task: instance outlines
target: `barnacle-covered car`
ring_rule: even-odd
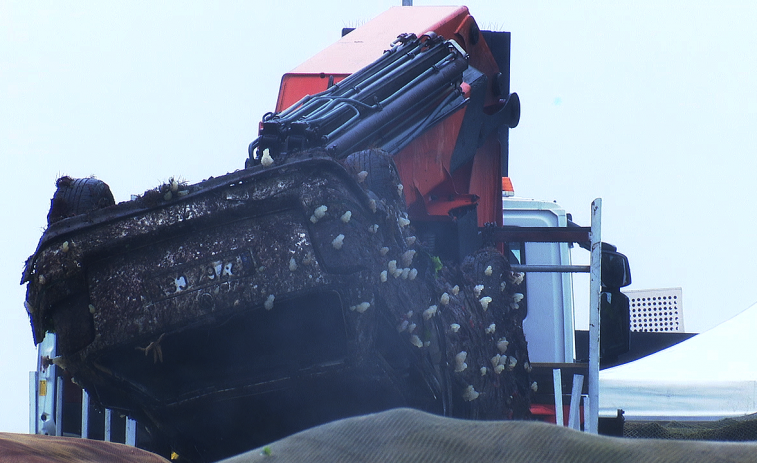
[[[52,204],[48,227],[22,275],[36,343],[48,332],[56,333],[58,357],[54,359],[102,405],[136,418],[186,459],[207,461],[229,456],[333,419],[405,406],[443,415],[477,419],[529,418],[530,368],[522,324],[526,311],[519,286],[523,276],[512,272],[507,259],[492,243],[483,243],[477,232],[484,223],[502,224],[500,165],[506,164],[506,129],[518,124],[518,95],[508,93],[509,35],[481,33],[465,7],[430,9],[394,9],[378,22],[394,29],[417,21],[416,27],[438,27],[437,33],[400,35],[379,60],[352,74],[292,74],[301,84],[282,82],[282,101],[293,100],[290,107],[265,116],[245,169],[190,185],[171,180],[133,200],[115,204],[106,184],[94,179],[61,179]],[[312,96],[294,96],[308,81],[324,87]],[[363,44],[377,37],[376,29],[369,28],[349,43]],[[505,58],[493,58],[485,42],[498,43]]]
[[[459,267],[443,266],[416,237],[407,217],[397,175],[381,175],[363,168],[369,163],[394,173],[390,157],[378,151],[366,151],[349,156],[344,163],[312,154],[275,167],[258,166],[192,185],[167,184],[132,201],[86,211],[51,223],[26,267],[27,303],[37,343],[50,331],[57,333],[59,363],[102,405],[132,415],[169,440],[179,453],[206,461],[233,454],[332,419],[407,405],[445,415],[485,418],[528,415],[527,353],[518,310],[510,310],[516,287],[506,260],[495,250],[481,250]],[[62,210],[61,196],[57,194],[51,210]],[[375,194],[374,190],[390,192],[385,198]]]

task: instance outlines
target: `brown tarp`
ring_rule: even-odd
[[[431,462],[438,463],[487,462],[510,463],[662,463],[757,462],[757,443],[735,443],[615,438],[593,435],[549,424],[526,421],[475,421],[440,417],[411,409],[397,409],[386,412],[337,421],[302,432],[224,461],[228,463],[262,462],[267,463],[303,462],[376,463],[380,462],[409,463]]]
[[[138,462],[153,463],[167,463],[167,460],[159,456],[137,448],[121,444],[85,439],[24,434],[6,433],[0,432],[0,463],[13,463],[17,462],[32,463],[96,462],[123,463]]]

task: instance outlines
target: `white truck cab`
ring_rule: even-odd
[[[529,273],[525,279],[527,308],[528,314],[523,323],[529,351],[529,357],[532,363],[573,363],[575,355],[574,336],[573,278],[571,273],[550,273]],[[503,196],[503,225],[522,227],[568,227],[567,213],[557,203],[511,196]],[[571,265],[570,245],[566,243],[546,243],[528,242],[521,245],[521,249],[516,249],[512,244],[510,249],[518,264],[535,265]]]

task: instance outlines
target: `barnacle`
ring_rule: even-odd
[[[496,344],[499,351],[504,354],[507,350],[509,343],[505,337],[503,337],[498,340]]]
[[[375,199],[370,199],[369,202],[369,207],[373,213],[375,213],[377,209],[377,207]]]
[[[423,317],[426,321],[433,317],[437,313],[438,307],[435,305],[431,305],[430,307],[423,311]]]
[[[530,387],[533,392],[537,392],[538,390],[538,385],[536,381],[535,381],[531,383]]]
[[[319,220],[324,217],[328,209],[329,208],[325,205],[321,205],[314,210],[314,214],[313,214],[316,219]]]
[[[268,296],[268,297],[264,303],[264,307],[266,310],[270,310],[273,308],[275,296],[272,294]]]
[[[456,323],[452,323],[451,325],[450,323],[450,330],[455,333],[459,331],[460,327],[460,325]]]
[[[314,256],[312,252],[308,251],[304,258],[302,259],[302,263],[305,265],[309,265],[313,263],[315,259],[314,260]]]
[[[402,268],[398,268],[396,260],[392,260],[388,262],[388,266],[389,272],[393,277],[397,278],[401,276],[402,274]]]
[[[484,288],[484,285],[476,285],[473,290],[476,297],[479,297]]]
[[[398,196],[401,196],[403,192],[404,188],[404,186],[402,184],[398,184],[397,186],[397,190]]]
[[[383,270],[380,274],[380,280],[382,283],[387,281],[388,274],[387,270]]]
[[[502,281],[500,285],[500,291],[503,292],[504,292],[507,286],[505,281]]]
[[[510,371],[511,371],[514,369],[518,362],[517,358],[513,357],[514,356],[509,356],[508,359],[507,369]]]
[[[501,355],[499,354],[497,354],[490,359],[490,360],[493,367],[495,368],[502,363],[500,361],[501,359]]]
[[[488,305],[491,303],[492,299],[491,297],[487,296],[483,297],[479,300],[479,301],[484,311],[485,311],[488,309]]]
[[[173,178],[171,178],[170,181],[170,191],[175,193],[176,192],[177,192],[179,187],[179,183]]]
[[[423,343],[420,338],[416,335],[411,335],[410,340],[411,344],[419,348],[423,347]]]
[[[526,361],[523,365],[525,371],[529,373],[531,372],[533,368],[532,367],[528,361]]]
[[[494,333],[496,329],[496,325],[493,323],[486,328],[485,332],[488,334],[492,334]]]
[[[369,232],[373,233],[377,233],[379,226],[378,224],[374,224],[369,227]]]
[[[163,199],[166,201],[168,201],[172,199],[172,193],[173,192],[169,191],[164,194]]]
[[[440,299],[440,303],[443,305],[448,305],[450,300],[450,297],[448,293],[444,292],[441,296]]]
[[[344,223],[348,223],[350,220],[352,215],[351,211],[347,210],[340,218],[340,220]]]
[[[408,279],[410,274],[411,270],[410,268],[403,268],[401,272],[401,277],[404,279]]]
[[[291,257],[289,263],[289,270],[293,272],[298,268],[296,261],[294,257]]]
[[[355,306],[354,305],[354,310],[359,313],[363,313],[371,306],[370,302],[363,302],[359,304]]]
[[[381,248],[380,249],[379,251],[382,256],[384,256],[389,252],[389,248],[385,246]],[[395,264],[396,266],[396,262],[395,260]]]
[[[338,234],[331,243],[333,248],[338,250],[342,248],[344,239],[344,235],[342,234]]]
[[[37,279],[39,284],[42,285],[43,285],[46,283],[46,279],[44,275],[42,274],[40,274]]]
[[[480,394],[479,392],[475,391],[474,387],[472,385],[468,385],[466,389],[463,394],[463,399],[466,401],[472,401],[478,398]]]
[[[480,371],[481,376],[485,376],[487,373],[487,367],[481,367],[479,371]]]
[[[357,174],[358,182],[361,183],[367,178],[368,174],[368,172],[364,170]]]
[[[518,303],[524,298],[524,295],[521,293],[514,293],[513,296],[513,302]]]
[[[414,331],[417,326],[415,323],[411,322],[408,326],[408,332],[411,333]]]
[[[407,329],[410,322],[408,320],[404,320],[397,328],[397,331],[400,332],[404,331]]]
[[[401,227],[407,227],[411,223],[409,219],[403,217],[399,217],[398,219],[398,223],[400,226]]]
[[[411,281],[415,279],[417,277],[418,271],[416,268],[412,268],[409,273],[408,276],[408,277]]]
[[[467,357],[467,353],[466,351],[462,351],[455,355],[455,372],[460,372],[464,371],[467,367],[467,363],[465,363],[465,361]]]
[[[416,251],[412,249],[411,249],[402,254],[402,261],[404,266],[408,266],[411,264],[416,253]]]
[[[491,276],[493,272],[492,266],[490,264],[485,270],[484,274],[487,276]]]
[[[410,236],[406,238],[406,242],[408,246],[410,246],[414,245],[417,239],[416,236]]]
[[[51,362],[57,366],[65,370],[67,369],[67,365],[66,362],[62,356],[58,356],[51,359]]]
[[[500,364],[494,368],[496,374],[500,374],[504,371],[505,367],[504,365]]]
[[[524,278],[525,274],[520,272],[514,272],[512,275],[512,280],[513,284],[517,286],[521,284]]]
[[[456,285],[451,289],[451,293],[454,295],[457,295],[459,293],[459,289],[460,289],[458,285]]]
[[[96,310],[95,306],[93,304],[89,304],[88,306],[90,314],[94,314]]]
[[[69,251],[69,243],[70,242],[66,241],[61,245],[61,251],[64,252],[64,253]]]
[[[268,167],[272,165],[274,162],[273,158],[270,156],[269,149],[267,149],[267,148],[263,150],[263,155],[261,159],[261,163],[264,167]]]

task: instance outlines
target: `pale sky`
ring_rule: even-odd
[[[558,201],[580,223],[588,225],[590,202],[603,197],[603,237],[630,258],[634,289],[682,287],[686,330],[702,332],[742,311],[757,301],[757,248],[751,244],[757,219],[751,209],[757,138],[757,53],[756,5],[752,2],[555,2],[472,0],[466,4],[483,29],[512,31],[511,89],[521,96],[521,124],[510,133],[510,173],[518,196]],[[119,202],[176,176],[193,183],[241,168],[262,115],[274,109],[280,76],[339,38],[341,28],[359,25],[402,1],[327,2],[306,0],[267,2],[96,2],[3,0],[0,4],[0,151],[7,171],[0,185],[2,217],[0,264],[0,431],[28,432],[28,372],[34,369],[36,353],[23,303],[25,288],[19,285],[24,261],[34,250],[43,230],[56,178],[64,174],[76,177],[93,175],[107,182]],[[458,4],[454,2],[415,0],[415,5]],[[589,285],[581,285],[576,300],[583,300]]]

